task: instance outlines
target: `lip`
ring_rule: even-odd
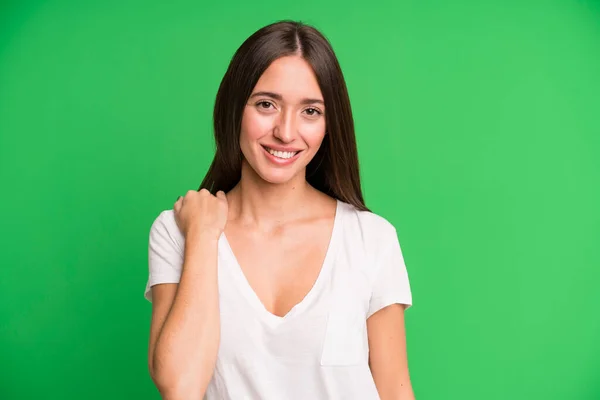
[[[299,152],[303,150],[303,149],[294,148],[282,146],[274,145],[260,145],[264,148],[269,148],[276,151],[291,152]]]
[[[293,157],[287,159],[283,159],[275,156],[269,153],[265,147],[261,145],[266,158],[272,163],[278,166],[287,166],[293,164],[299,157],[301,153],[302,155],[303,150],[279,150],[276,148],[268,147],[274,150],[281,151],[298,151]]]

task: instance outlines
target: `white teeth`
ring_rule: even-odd
[[[292,152],[276,151],[272,149],[268,148],[267,147],[267,151],[271,154],[279,158],[286,159],[288,159],[292,157],[298,153],[296,152]]]

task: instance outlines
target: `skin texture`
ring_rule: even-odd
[[[202,398],[212,376],[218,352],[220,328],[217,271],[217,248],[218,238],[226,222],[228,210],[226,195],[221,192],[214,196],[204,189],[198,192],[190,191],[175,203],[174,210],[177,224],[185,237],[186,242],[182,275],[179,284],[161,284],[152,287],[153,302],[148,359],[150,374],[164,400],[189,399]]]
[[[325,109],[321,92],[313,72],[309,65],[301,57],[283,57],[273,62],[257,83],[245,107],[240,137],[240,146],[245,159],[253,171],[246,171],[255,174],[261,179],[271,184],[302,184],[304,170],[319,148],[325,135]],[[280,146],[302,151],[296,163],[285,167],[275,167],[265,158],[263,146]]]
[[[248,282],[267,310],[275,315],[283,316],[310,291],[320,271],[330,238],[335,215],[336,201],[309,185],[305,179],[306,167],[319,148],[326,134],[326,112],[321,91],[310,65],[299,56],[287,56],[273,62],[258,81],[245,107],[240,135],[240,145],[243,155],[241,181],[228,193],[214,196],[205,191],[190,191],[174,205],[178,225],[186,237],[186,251],[180,284],[162,284],[152,287],[153,305],[149,353],[149,367],[152,376],[164,399],[202,398],[212,375],[219,343],[219,317],[216,275],[217,240],[221,232],[225,234]],[[381,400],[414,399],[408,372],[403,305],[391,305],[372,315],[367,322],[371,368]],[[293,163],[273,159],[264,148],[300,151]]]
[[[367,326],[369,345],[369,363],[379,395],[382,400],[393,400],[397,399],[408,400],[414,400],[414,395],[409,375],[406,346],[406,339],[404,315],[404,305],[393,304],[373,314],[367,321]]]

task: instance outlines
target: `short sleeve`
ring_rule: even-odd
[[[398,303],[406,305],[407,310],[412,304],[412,295],[407,270],[398,238],[396,230],[393,229],[387,238],[379,256],[377,257],[378,261],[367,318],[389,305]]]
[[[148,247],[148,264],[149,274],[144,294],[144,296],[148,301],[152,302],[152,296],[151,287],[157,284],[166,283],[179,283],[181,274],[183,261],[182,238],[181,234],[177,227],[172,210],[165,210],[154,221],[150,229]]]

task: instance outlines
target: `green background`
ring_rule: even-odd
[[[147,242],[150,225],[160,211],[171,207],[177,195],[198,187],[213,154],[211,115],[216,89],[234,51],[255,29],[279,19],[294,18],[316,25],[330,38],[345,72],[355,115],[366,204],[397,226],[412,284],[414,307],[407,313],[409,364],[417,400],[442,399],[600,399],[600,211],[600,3],[596,1],[419,1],[351,3],[347,1],[251,2],[237,0],[224,2],[101,1],[13,1],[0,5],[0,170],[1,176],[0,399],[159,399],[147,373],[146,354],[151,305],[142,298],[147,276]]]

